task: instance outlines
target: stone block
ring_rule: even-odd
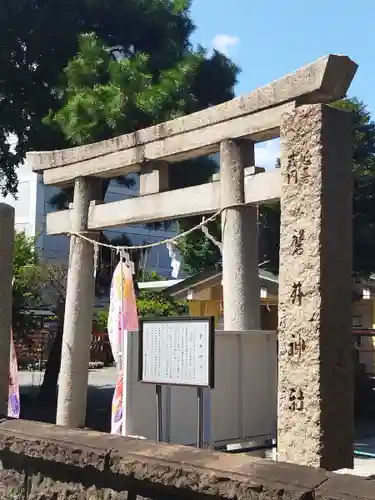
[[[70,465],[81,468],[90,468],[99,472],[103,472],[107,463],[109,451],[106,447],[111,440],[111,436],[94,432],[90,433],[89,443],[87,439],[88,432],[84,430],[74,430],[49,424],[19,420],[6,420],[0,426],[0,456],[5,457],[8,461],[14,461],[18,457],[43,461],[45,465],[49,463],[54,465],[61,464]]]
[[[361,478],[331,474],[321,469],[254,458],[243,454],[234,455],[187,447],[119,437],[86,430],[68,430],[62,427],[33,422],[9,421],[0,422],[0,458],[2,465],[0,469],[0,498],[6,500],[132,500],[203,500],[205,496],[218,499],[257,500],[356,500],[375,500],[375,483]]]
[[[26,491],[25,488],[25,474],[16,471],[11,469],[4,468],[1,464],[0,469],[0,496],[1,500],[25,500]]]
[[[315,500],[375,500],[375,481],[367,480],[350,475],[333,475],[332,477],[323,483],[316,489],[315,496]]]

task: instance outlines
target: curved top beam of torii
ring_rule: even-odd
[[[149,162],[165,160],[170,163],[219,151],[219,143],[227,138],[236,139],[247,138],[257,142],[271,139],[279,135],[279,125],[282,114],[297,105],[316,103],[329,103],[345,97],[357,69],[357,64],[348,57],[340,55],[328,55],[249,94],[210,108],[167,122],[102,142],[68,149],[49,152],[29,152],[26,159],[35,172],[43,173],[45,184],[60,185],[71,184],[75,178],[90,176],[109,178],[140,170],[141,165]]]

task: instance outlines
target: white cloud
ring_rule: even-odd
[[[218,34],[213,38],[212,43],[213,48],[227,56],[229,56],[230,50],[231,49],[237,45],[238,45],[240,41],[239,37],[233,36],[226,34]]]
[[[262,167],[266,169],[270,169],[274,168],[276,163],[276,159],[280,156],[280,143],[278,138],[274,140],[270,141],[256,145],[255,150],[255,162],[257,166]]]

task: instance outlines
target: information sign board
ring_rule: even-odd
[[[139,381],[160,385],[175,385],[214,388],[214,317],[179,317],[177,318],[162,318],[142,320],[140,324],[139,351]]]

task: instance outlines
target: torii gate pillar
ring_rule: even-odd
[[[56,423],[71,428],[85,427],[87,398],[88,374],[92,329],[95,283],[93,264],[94,260],[94,248],[91,243],[73,234],[71,237],[64,326],[63,334],[61,362]],[[87,224],[90,202],[99,198],[100,180],[89,178],[76,178],[75,183],[72,216],[72,231],[83,234],[87,233]],[[90,232],[90,239],[94,239],[96,233]]]
[[[222,244],[223,276],[224,329],[230,331],[258,330],[260,326],[260,291],[258,261],[258,241],[257,208],[251,205],[239,206],[245,202],[244,184],[245,180],[245,167],[255,165],[254,150],[254,143],[250,141],[238,141],[226,140],[221,143],[220,158],[221,165],[220,172],[221,202],[222,208],[234,206],[225,210],[222,215]]]
[[[279,347],[278,422],[278,460],[335,470],[353,467],[353,348],[351,336],[352,258],[352,147],[350,114],[322,104],[305,105],[284,116],[281,125],[281,171],[282,177],[279,288],[279,322],[278,343]]]

